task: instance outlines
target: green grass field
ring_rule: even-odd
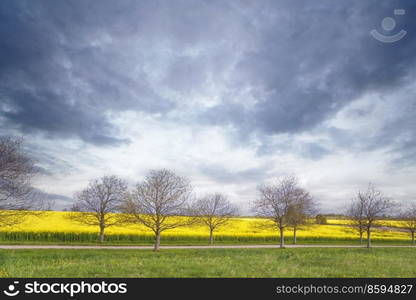
[[[393,248],[359,249],[334,248],[330,249],[320,248],[302,248],[298,249],[226,249],[178,250],[162,250],[158,253],[146,250],[0,250],[0,277],[6,277],[416,277],[415,259],[416,255],[416,248]]]
[[[132,242],[126,241],[105,241],[102,243],[96,240],[78,242],[80,241],[50,241],[28,240],[13,241],[7,240],[0,240],[0,245],[53,245],[76,246],[153,246],[154,244],[153,240]],[[296,243],[299,245],[358,245],[366,246],[366,239],[360,244],[359,240],[355,239],[348,240],[348,239],[301,239]],[[251,240],[246,241],[232,240],[216,240],[213,246],[218,245],[279,245],[279,239],[274,239],[272,240],[261,241]],[[161,240],[161,246],[205,246],[209,245],[208,240],[204,239],[202,240],[187,241],[185,240]],[[372,241],[372,245],[408,246],[412,245],[410,241],[373,240]],[[293,240],[289,238],[285,238],[285,245],[293,245]]]

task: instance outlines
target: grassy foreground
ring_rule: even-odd
[[[416,255],[416,248],[393,248],[357,249],[335,248],[331,249],[319,248],[300,248],[298,249],[238,249],[162,250],[158,253],[144,250],[0,250],[0,277],[7,277],[416,277],[415,259]]]

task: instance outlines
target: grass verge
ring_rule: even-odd
[[[339,248],[328,249],[324,248],[301,248],[297,249],[242,249],[162,250],[157,253],[145,250],[0,250],[0,277],[6,277],[416,277],[415,259],[416,249],[410,248],[345,249]]]
[[[0,240],[0,245],[44,245],[87,246],[93,245],[98,246],[153,246],[153,240],[141,241],[128,241],[122,240],[118,241],[112,240],[107,240],[101,243],[97,240],[85,241],[60,241],[24,240]],[[298,239],[297,245],[361,245],[366,246],[366,239],[361,243],[356,239]],[[255,241],[251,240],[243,241],[235,240],[215,240],[214,245],[278,245],[280,241],[276,240]],[[194,241],[162,239],[161,244],[163,246],[171,246],[175,245],[182,246],[204,246],[209,245],[207,240],[194,240]],[[371,241],[373,245],[377,245],[412,246],[411,241],[395,240],[384,240],[379,239]],[[293,245],[293,239],[285,239],[285,245]]]

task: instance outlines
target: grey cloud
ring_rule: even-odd
[[[388,147],[395,156],[392,162],[397,167],[410,166],[416,164],[416,142],[415,138],[416,134],[416,120],[415,116],[416,106],[416,100],[413,95],[399,102],[402,106],[400,110],[397,113],[397,117],[390,121],[386,121],[378,134],[374,138],[368,147],[375,148]]]
[[[315,160],[318,160],[322,158],[331,153],[331,151],[320,145],[316,143],[308,143],[304,144],[301,144],[301,152],[300,152],[302,156]]]
[[[41,132],[50,137],[69,138],[77,137],[89,143],[100,145],[116,145],[128,141],[118,135],[118,131],[106,113],[133,109],[150,113],[164,112],[173,108],[173,104],[169,100],[159,97],[149,85],[147,77],[140,69],[140,64],[136,61],[132,61],[134,53],[129,48],[126,54],[117,42],[119,37],[106,33],[116,26],[126,26],[117,15],[113,16],[119,24],[106,23],[102,18],[109,17],[99,13],[109,13],[111,9],[110,3],[102,3],[96,11],[89,9],[88,2],[68,1],[35,2],[31,1],[3,1],[0,8],[1,18],[0,35],[2,43],[0,54],[0,98],[9,106],[0,110],[0,114],[6,121],[6,126],[15,126],[25,132]],[[117,40],[106,44],[105,37]]]
[[[306,159],[313,160],[319,160],[324,158],[328,155],[333,154],[337,151],[336,147],[335,150],[332,145],[328,145],[327,141],[321,141],[320,139],[316,139],[312,142],[306,142],[299,140],[297,140],[290,136],[284,136],[279,139],[271,141],[270,140],[267,135],[259,135],[257,139],[261,142],[256,151],[257,155],[262,156],[279,153],[291,153],[295,155],[298,155]]]
[[[208,78],[207,71],[204,64],[210,60],[191,58],[186,56],[182,56],[175,59],[169,67],[169,69],[162,83],[166,84],[170,88],[176,91],[189,93],[190,91],[202,89]]]
[[[416,164],[416,142],[414,138],[416,135],[416,121],[415,117],[416,105],[416,99],[413,97],[416,87],[412,85],[400,88],[384,97],[371,97],[371,102],[369,106],[361,109],[349,109],[345,111],[345,115],[352,124],[355,120],[359,125],[351,130],[331,127],[327,128],[320,127],[316,129],[327,134],[332,144],[337,147],[352,152],[359,152],[384,151],[392,157],[390,162],[392,168],[399,169],[406,166],[410,166]],[[368,124],[366,126],[366,120],[373,120]]]
[[[60,147],[60,152],[55,149],[48,149],[48,147],[42,147],[35,143],[39,141],[33,141],[28,144],[28,148],[27,153],[32,157],[35,162],[36,167],[41,175],[49,176],[60,175],[68,175],[73,174],[80,171],[77,166],[73,163],[66,161],[62,156],[63,152],[70,153],[71,150]],[[73,151],[71,152],[78,152],[83,150]]]
[[[71,104],[69,100],[65,99],[63,95],[55,94],[48,91],[31,91],[21,90],[8,94],[7,101],[12,109],[8,111],[3,111],[3,115],[9,124],[16,124],[24,132],[32,132],[38,130],[44,130],[50,137],[58,136],[62,138],[73,137],[75,134],[84,140],[98,145],[115,144],[128,141],[107,135],[114,130],[110,123],[100,115],[100,113],[94,106],[87,109]]]
[[[268,172],[273,167],[269,165],[263,165],[259,167],[245,169],[245,170],[234,171],[223,167],[224,166],[213,164],[203,164],[199,169],[201,173],[211,178],[216,181],[227,184],[237,184],[257,182],[262,182],[267,176]]]
[[[265,145],[260,146],[259,153],[274,151],[273,145],[267,145],[269,136],[284,134],[292,135],[315,130],[347,105],[366,93],[389,91],[400,88],[414,78],[416,40],[411,32],[416,32],[414,13],[416,4],[408,1],[335,1],[331,0],[269,1],[79,1],[5,1],[0,3],[0,100],[8,106],[0,106],[1,125],[20,129],[24,133],[41,132],[48,137],[75,138],[97,145],[118,145],[128,142],[120,133],[108,115],[131,110],[169,118],[169,112],[177,110],[179,101],[186,103],[199,95],[210,96],[207,86],[211,83],[214,90],[219,89],[220,104],[207,109],[196,102],[188,111],[180,112],[177,122],[233,126],[237,139],[244,143],[253,135],[258,136]],[[367,148],[391,144],[400,131],[412,134],[414,114],[410,110],[401,122],[385,124],[385,131],[370,141],[336,129],[332,130],[339,148],[367,142]],[[386,16],[391,16],[394,8],[405,8],[408,14],[397,18],[398,28],[405,28],[410,33],[403,40],[395,44],[386,45],[372,39],[368,33],[373,27],[381,31],[380,22]],[[301,145],[301,155],[318,160],[329,152],[323,144]],[[411,158],[414,152],[412,140],[398,143],[396,149]],[[171,99],[171,92],[182,94],[182,99]]]
[[[51,207],[48,208],[56,210],[69,209],[72,205],[74,201],[72,198],[63,195],[47,193],[41,190],[37,189],[35,189],[36,193],[36,197],[37,197],[42,200],[45,204],[46,205]]]
[[[1,71],[0,96],[2,100],[12,104],[15,111],[0,111],[8,126],[15,125],[23,131],[42,132],[51,137],[78,137],[86,142],[100,145],[125,143],[106,113],[133,110],[153,114],[164,114],[175,109],[175,104],[162,90],[176,91],[189,96],[189,91],[196,91],[203,95],[208,78],[221,81],[224,67],[228,65],[240,46],[247,42],[238,35],[245,31],[245,22],[241,12],[222,1],[199,2],[187,1],[125,1],[116,3],[112,1],[45,1],[41,2],[25,1],[5,1],[0,6],[1,22],[0,37],[2,42],[0,63]],[[23,92],[26,99],[18,98]],[[44,104],[51,102],[50,107]]]
[[[293,2],[281,1],[267,5],[267,15],[271,17],[265,19],[258,28],[258,44],[256,49],[245,54],[235,69],[235,82],[236,87],[251,86],[251,96],[259,100],[251,110],[224,102],[206,113],[214,122],[233,124],[237,127],[241,126],[247,135],[258,130],[267,134],[294,133],[309,131],[331,117],[347,104],[355,100],[365,93],[373,91],[387,91],[398,88],[406,83],[414,76],[415,56],[410,53],[415,48],[416,40],[411,36],[393,45],[383,44],[369,37],[369,30],[379,25],[383,17],[391,15],[394,8],[399,7],[407,9],[408,15],[399,20],[398,25],[411,32],[416,30],[414,19],[411,15],[416,5],[405,1],[398,1],[393,4],[379,1],[336,1],[320,1],[320,4],[308,1]],[[376,6],[379,13],[373,13]]]

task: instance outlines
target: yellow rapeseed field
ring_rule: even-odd
[[[45,240],[84,241],[86,240],[93,241],[98,231],[98,227],[82,225],[67,218],[68,212],[47,211],[38,216],[29,216],[24,223],[10,227],[0,228],[0,234],[4,234],[2,240],[12,239]],[[232,218],[229,223],[215,232],[215,238],[219,241],[253,241],[257,242],[278,240],[278,231],[264,226],[268,221],[256,218]],[[318,225],[312,223],[299,229],[297,233],[298,241],[334,241],[357,240],[357,232],[349,226],[350,220],[328,220],[328,225]],[[150,230],[141,225],[112,226],[106,229],[107,239],[114,241],[136,241],[151,240],[153,236]],[[202,241],[208,238],[209,234],[208,229],[200,224],[172,229],[162,233],[162,239],[177,241]],[[406,232],[389,228],[374,229],[372,236],[373,240],[393,241],[406,241],[410,238]],[[400,221],[387,220],[385,226],[400,227]],[[291,238],[292,232],[289,227],[286,231],[286,237]]]
[[[380,226],[393,227],[397,227],[399,228],[404,226],[404,222],[403,221],[395,220],[380,220],[376,223]],[[327,222],[328,224],[337,225],[350,225],[352,224],[351,220],[345,219],[328,219]]]

